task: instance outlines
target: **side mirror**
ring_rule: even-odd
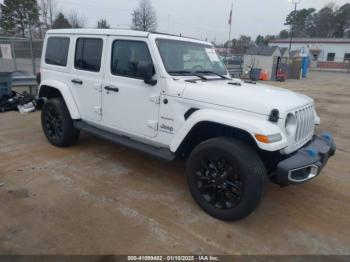
[[[154,67],[153,63],[141,61],[141,62],[138,63],[138,76],[143,79],[145,83],[153,86],[157,84],[157,80],[153,79],[154,71]]]

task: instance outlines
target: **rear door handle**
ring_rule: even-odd
[[[107,94],[109,91],[115,92],[119,92],[119,88],[118,87],[106,86],[105,85],[104,89],[107,90]]]
[[[83,83],[83,81],[79,79],[74,79],[70,81],[73,82],[71,83],[82,85]]]

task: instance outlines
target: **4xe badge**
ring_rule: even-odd
[[[163,122],[160,126],[160,129],[165,132],[173,134],[174,128],[171,126],[165,125]]]

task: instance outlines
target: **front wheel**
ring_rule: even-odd
[[[189,157],[186,168],[188,184],[191,193],[194,199],[203,210],[212,216],[219,219],[229,221],[233,221],[241,219],[252,213],[259,205],[263,197],[266,174],[265,168],[257,153],[248,145],[238,140],[224,137],[220,137],[205,141],[198,145],[193,151]]]

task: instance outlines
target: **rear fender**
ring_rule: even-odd
[[[82,117],[81,116],[76,103],[72,94],[68,86],[65,84],[61,82],[53,80],[45,80],[40,83],[40,85],[38,95],[39,98],[43,96],[43,92],[42,91],[46,86],[57,89],[61,94],[65,102],[70,113],[72,119],[79,119]]]

